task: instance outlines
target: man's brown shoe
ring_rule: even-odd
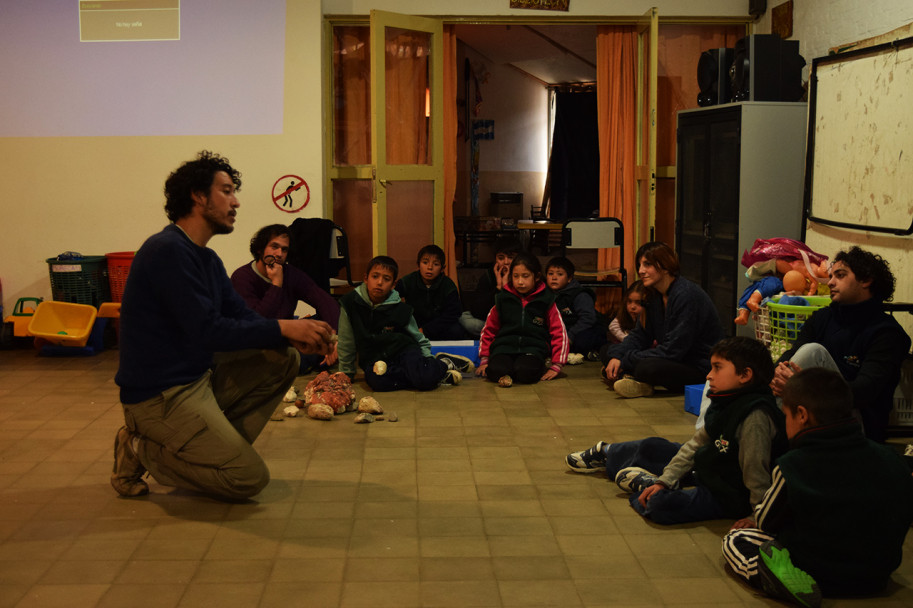
[[[132,435],[126,427],[121,427],[117,432],[114,445],[114,465],[111,477],[111,485],[121,496],[130,497],[142,496],[149,493],[149,488],[147,484],[142,478],[146,471],[145,467],[141,464],[132,446]]]

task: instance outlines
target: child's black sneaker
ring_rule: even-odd
[[[619,488],[626,492],[633,493],[640,492],[646,488],[654,484],[659,477],[642,468],[638,467],[627,467],[619,471],[615,478],[615,482]]]
[[[821,603],[821,592],[815,580],[807,573],[793,565],[790,558],[789,551],[775,540],[771,540],[762,544],[759,548],[758,572],[762,590],[769,595],[804,607],[817,608]]]
[[[440,352],[434,356],[447,365],[448,369],[456,370],[462,374],[471,373],[475,370],[475,365],[471,359],[460,355]]]
[[[606,467],[605,460],[605,450],[610,444],[601,441],[592,447],[584,451],[572,453],[566,456],[567,467],[576,472],[589,473],[600,471],[604,471]]]

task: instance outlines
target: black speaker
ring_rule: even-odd
[[[761,16],[766,12],[767,6],[767,0],[749,0],[749,14],[753,17],[757,18]]]
[[[729,73],[733,55],[733,48],[719,48],[705,51],[700,55],[697,70],[697,80],[700,91],[697,98],[698,105],[702,107],[731,102],[730,89],[730,78]]]
[[[806,62],[799,52],[799,40],[783,40],[774,34],[754,34],[741,39],[735,43],[733,61],[730,71],[730,78],[732,101],[798,101],[804,93],[801,72]]]

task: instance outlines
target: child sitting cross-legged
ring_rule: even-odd
[[[711,370],[708,375],[710,405],[705,413],[704,424],[678,451],[658,477],[641,468],[633,467],[620,470],[614,480],[622,490],[632,492],[629,503],[642,515],[662,525],[724,518],[742,518],[743,525],[751,525],[750,514],[770,485],[770,472],[773,460],[786,450],[786,437],[783,416],[768,385],[773,378],[774,368],[768,349],[761,342],[745,337],[733,337],[719,341],[711,351]],[[694,482],[693,487],[679,488],[686,479]]]
[[[518,253],[510,264],[509,281],[495,298],[495,305],[489,312],[481,335],[480,348],[480,364],[476,373],[505,386],[510,386],[515,379],[518,383],[531,384],[556,377],[567,359],[568,349],[567,336],[561,316],[555,304],[555,295],[543,282],[541,264],[535,256],[527,253]]]
[[[599,349],[607,342],[607,328],[595,306],[596,297],[594,291],[582,285],[574,278],[575,266],[570,260],[564,257],[553,257],[546,265],[546,281],[549,287],[555,294],[557,307],[562,316],[567,333],[571,353],[568,358],[568,364],[582,363],[584,359],[595,361],[599,360]]]
[[[883,591],[893,571],[901,564],[904,540],[913,519],[913,476],[900,455],[866,438],[857,419],[853,417],[853,393],[839,373],[821,368],[807,368],[793,375],[784,386],[781,397],[791,449],[778,459],[772,473],[772,485],[755,509],[755,526],[730,530],[723,540],[723,556],[735,572],[755,587],[772,596],[804,606],[819,606],[822,596],[871,595]]]
[[[460,323],[462,308],[459,292],[454,282],[443,273],[446,266],[446,259],[444,251],[436,245],[431,244],[420,249],[417,256],[418,269],[402,277],[396,285],[396,290],[406,303],[413,307],[413,315],[422,333],[430,340],[460,340],[469,336]]]
[[[461,372],[468,373],[475,369],[472,361],[464,357],[442,353],[431,357],[429,340],[420,332],[412,314],[412,307],[401,300],[399,295],[393,288],[398,272],[397,262],[388,256],[377,256],[369,262],[363,283],[340,299],[340,312],[337,348],[340,370],[350,378],[356,375],[356,361],[364,371],[366,383],[375,391],[390,391],[404,389],[431,390],[442,384],[459,384],[463,378]]]

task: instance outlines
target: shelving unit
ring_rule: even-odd
[[[803,102],[741,102],[679,112],[677,136],[676,227],[676,247],[683,275],[701,285],[714,302],[727,335],[737,334],[733,321],[740,296],[749,283],[740,262],[743,251],[750,248],[757,238],[785,237],[799,239],[801,234],[807,106]],[[749,328],[738,328],[741,335],[753,335]]]

